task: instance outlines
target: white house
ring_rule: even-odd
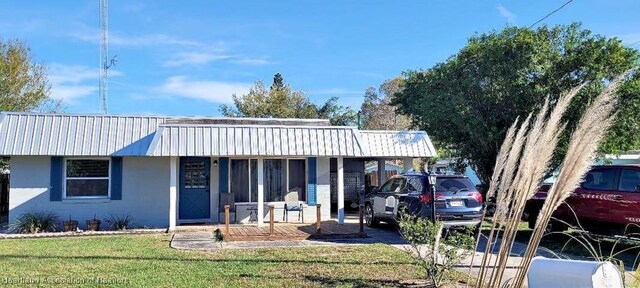
[[[268,204],[276,205],[276,219],[281,219],[283,203],[292,199],[303,203],[305,221],[315,221],[317,203],[321,204],[322,220],[330,218],[330,159],[335,158],[337,162],[337,209],[340,223],[344,220],[344,162],[353,159],[378,160],[435,156],[435,150],[426,133],[417,131],[360,131],[354,127],[331,126],[327,120],[288,119],[213,118],[55,114],[1,112],[0,117],[0,155],[10,157],[9,222],[15,221],[21,214],[32,211],[52,211],[62,219],[70,217],[80,222],[95,217],[130,216],[136,226],[164,227],[172,228],[183,223],[218,223],[224,203],[233,205],[237,221],[248,221],[252,212],[259,226],[268,218]]]

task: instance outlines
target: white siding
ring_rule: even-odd
[[[124,157],[123,162],[123,175],[122,200],[75,200],[49,201],[50,171],[50,158],[42,156],[15,156],[10,159],[11,170],[9,220],[11,224],[21,214],[32,211],[50,211],[56,213],[61,220],[72,218],[79,221],[81,229],[85,228],[85,221],[94,217],[94,215],[102,220],[110,215],[129,215],[132,219],[134,226],[163,227],[168,227],[169,207],[169,177],[162,177],[158,175],[169,175],[169,157]]]
[[[324,221],[330,219],[331,204],[331,200],[330,177],[330,158],[317,158],[317,203],[321,204],[321,217]]]

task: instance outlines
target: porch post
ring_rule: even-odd
[[[384,159],[379,159],[378,162],[377,166],[378,168],[378,187],[382,186],[382,185],[386,179],[386,170],[385,166],[386,162]]]
[[[263,158],[257,158],[257,194],[258,199],[257,204],[257,226],[262,227],[264,223],[264,165]]]
[[[413,158],[407,157],[406,157],[402,159],[403,163],[403,172],[406,172],[412,169],[413,169]]]
[[[344,220],[345,216],[344,211],[344,172],[343,157],[337,157],[337,186],[338,218],[338,224],[344,224]]]
[[[170,195],[169,216],[169,229],[174,231],[176,227],[177,215],[177,202],[178,164],[178,157],[170,157],[170,173],[169,177],[170,181],[169,190]]]

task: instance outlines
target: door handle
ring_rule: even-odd
[[[623,200],[623,196],[621,195],[613,195],[612,199],[615,200]]]

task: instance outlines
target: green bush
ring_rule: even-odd
[[[474,246],[474,241],[472,229],[468,229],[451,233],[447,230],[443,230],[442,223],[438,221],[434,224],[429,219],[416,218],[406,214],[402,214],[399,223],[401,236],[408,242],[409,246],[406,250],[424,270],[427,277],[432,280],[434,287],[440,287],[450,280],[455,279],[452,273],[456,265],[460,264],[463,259],[472,254]]]
[[[105,221],[105,222],[111,230],[125,230],[131,227],[132,220],[128,215],[122,216],[117,216],[111,215],[103,221]]]
[[[13,223],[8,227],[7,231],[11,233],[34,233],[51,232],[56,231],[57,227],[58,220],[58,216],[52,212],[39,211],[37,212],[31,212],[23,214]]]

